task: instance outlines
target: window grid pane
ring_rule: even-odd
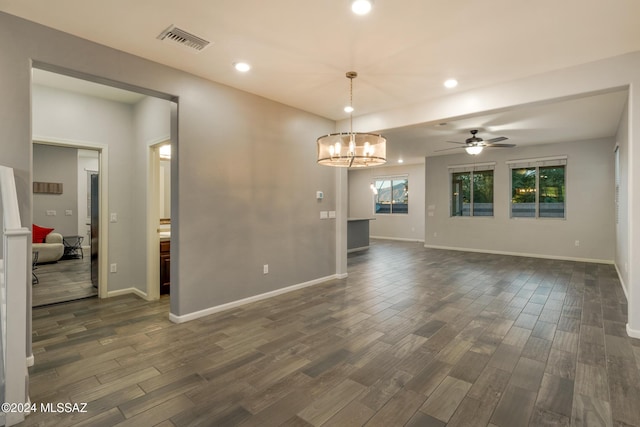
[[[471,174],[470,172],[461,172],[457,173],[452,173],[452,195],[451,216],[470,216],[470,210],[471,188],[470,184]]]
[[[547,218],[565,218],[565,166],[552,166],[550,167],[539,167],[539,216]]]
[[[377,179],[374,184],[377,191],[375,198],[375,214],[408,214],[408,178],[403,179]]]
[[[512,187],[511,217],[536,217],[536,167],[528,167],[526,168],[513,168],[511,177]]]
[[[493,170],[487,170],[485,171],[481,171],[473,172],[473,216],[494,216],[493,205]]]

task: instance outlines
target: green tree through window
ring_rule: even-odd
[[[451,174],[451,216],[493,216],[493,199],[494,179],[493,170],[481,170],[483,171],[465,172],[455,172]]]

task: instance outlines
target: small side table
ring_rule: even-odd
[[[73,236],[63,236],[64,251],[63,258],[83,258],[82,244],[84,237],[75,235]]]

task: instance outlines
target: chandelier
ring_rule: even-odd
[[[346,72],[346,76],[350,81],[350,103],[346,110],[350,112],[350,131],[346,132],[330,134],[317,138],[318,163],[322,165],[341,167],[362,167],[380,165],[386,163],[386,140],[382,135],[367,133],[361,133],[353,132],[353,79],[357,77],[357,73],[354,71]]]

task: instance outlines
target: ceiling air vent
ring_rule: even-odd
[[[199,52],[205,49],[210,43],[210,42],[172,25],[164,30],[158,37],[158,39],[175,43],[187,48],[192,49]]]

